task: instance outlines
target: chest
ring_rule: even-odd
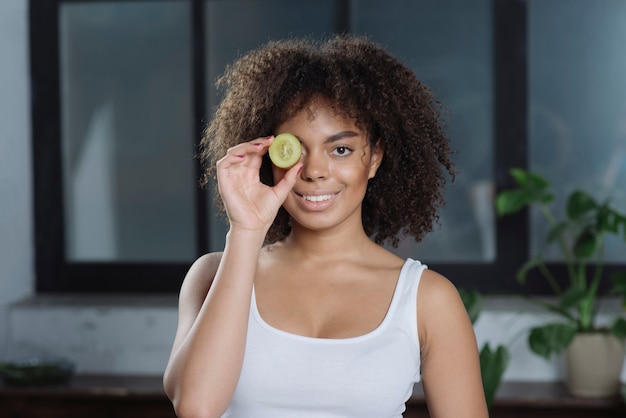
[[[254,417],[308,416],[313,417],[400,417],[404,409],[404,404],[411,394],[413,385],[419,378],[419,354],[414,340],[398,324],[388,323],[386,327],[359,337],[343,339],[318,339],[289,334],[271,327],[253,310],[250,318],[248,339],[243,368],[231,408],[234,412],[237,408],[241,414],[232,416],[247,416],[243,411],[255,404]]]
[[[298,335],[320,338],[349,338],[365,334],[377,328],[383,321],[391,304],[397,283],[398,272],[371,272],[339,274],[328,275],[321,271],[308,276],[279,276],[263,277],[255,283],[257,307],[263,319],[274,327]]]

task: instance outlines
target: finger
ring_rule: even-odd
[[[229,167],[233,164],[245,163],[244,165],[256,170],[260,169],[263,155],[267,153],[272,140],[273,140],[273,136],[260,138],[249,142],[239,144],[236,146],[229,148],[225,157],[234,157],[236,158],[224,159],[232,164],[224,164],[224,166]]]
[[[271,136],[261,137],[249,142],[257,149],[257,150],[263,153],[267,152],[268,149],[275,137],[273,135],[269,135]]]
[[[229,153],[221,158],[216,164],[218,171],[220,170],[227,169],[236,164],[240,164],[245,158],[244,154]]]
[[[228,149],[226,155],[219,160],[217,164],[219,169],[225,169],[230,168],[235,165],[240,165],[245,161],[252,162],[252,167],[260,167],[261,159],[257,158],[247,159],[246,157],[250,155],[259,154],[259,148],[262,148],[262,144],[258,145],[255,145],[251,142],[247,143],[242,143]],[[261,156],[264,152],[260,151]]]
[[[235,146],[228,149],[227,154],[235,154],[235,155],[260,153],[263,154],[266,152],[274,138],[274,136],[269,136],[265,137],[260,137],[248,142],[241,143]]]

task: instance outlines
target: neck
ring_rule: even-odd
[[[358,229],[350,228],[335,229],[327,231],[316,231],[299,227],[296,225],[284,242],[301,260],[308,260],[321,259],[327,261],[336,258],[344,259],[349,258],[353,255],[357,257],[362,257],[366,252],[378,247],[365,233],[361,225]]]

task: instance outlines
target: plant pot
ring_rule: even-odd
[[[618,394],[621,386],[620,378],[624,360],[624,344],[612,334],[603,332],[577,334],[566,350],[565,355],[567,370],[567,385],[570,392],[575,396],[593,398],[609,397]]]

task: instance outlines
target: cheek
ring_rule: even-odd
[[[369,167],[361,166],[355,167],[356,166],[346,167],[335,167],[333,174],[337,177],[344,179],[345,182],[354,184],[362,182],[367,182],[369,178],[369,174],[370,170]]]

